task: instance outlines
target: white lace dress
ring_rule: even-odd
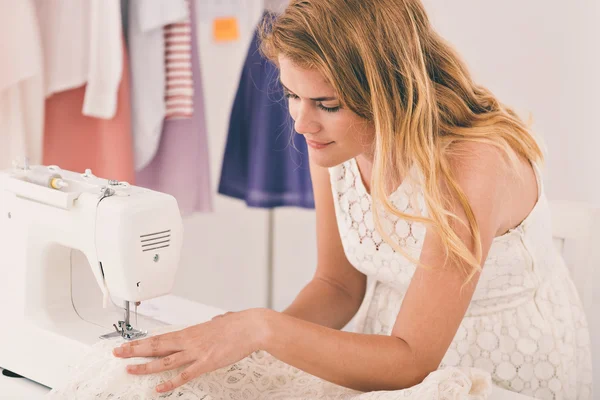
[[[441,367],[455,366],[476,367],[490,373],[495,384],[506,389],[541,399],[592,399],[592,383],[590,341],[586,319],[576,289],[560,254],[553,243],[550,214],[539,169],[535,168],[539,191],[538,202],[528,217],[515,229],[494,239],[471,303],[453,341],[442,362]],[[371,210],[371,199],[363,184],[356,161],[352,160],[330,169],[338,225],[346,255],[354,267],[370,277],[365,299],[356,317],[355,331],[389,336],[415,269],[414,264],[386,244],[375,230]],[[382,218],[386,231],[407,250],[410,255],[418,259],[425,236],[425,227],[419,223],[410,223],[383,212]],[[390,197],[395,207],[407,213],[427,215],[423,196],[415,180],[406,179]]]

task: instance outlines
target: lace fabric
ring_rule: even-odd
[[[174,377],[186,367],[149,375],[129,375],[125,369],[126,365],[146,363],[153,358],[118,359],[112,355],[112,349],[123,343],[123,338],[99,341],[81,359],[64,385],[51,391],[46,397],[53,400],[80,399],[111,400],[158,400],[162,399],[201,400],[236,399],[243,400],[266,399],[284,400],[305,399],[332,400],[392,400],[396,399],[419,400],[485,400],[491,395],[492,385],[489,374],[474,368],[449,368],[433,372],[420,384],[408,389],[392,391],[360,392],[331,383],[282,362],[265,351],[258,351],[236,363],[203,375],[170,392],[156,393],[155,386]],[[154,331],[153,335],[180,329],[184,327],[170,326]]]

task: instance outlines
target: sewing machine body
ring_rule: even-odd
[[[82,174],[43,165],[0,171],[0,306],[2,321],[0,332],[0,366],[49,387],[55,387],[68,376],[69,368],[90,346],[106,334],[117,335],[114,325],[123,320],[125,304],[131,304],[169,294],[172,289],[180,257],[183,226],[176,200],[172,196],[121,182],[111,181],[93,176],[89,170]],[[59,174],[67,186],[56,188],[41,184],[48,173]],[[139,328],[149,329],[166,323],[138,315]],[[28,179],[34,173],[38,178]]]

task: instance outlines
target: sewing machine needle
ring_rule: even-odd
[[[125,322],[125,328],[127,328],[130,324],[130,303],[129,301],[125,301],[125,319],[124,324]]]

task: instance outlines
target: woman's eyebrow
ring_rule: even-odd
[[[329,101],[336,100],[336,97],[319,97],[317,98],[310,98],[310,100],[315,101]],[[294,93],[290,90],[280,81],[280,83],[285,90],[290,93]]]

